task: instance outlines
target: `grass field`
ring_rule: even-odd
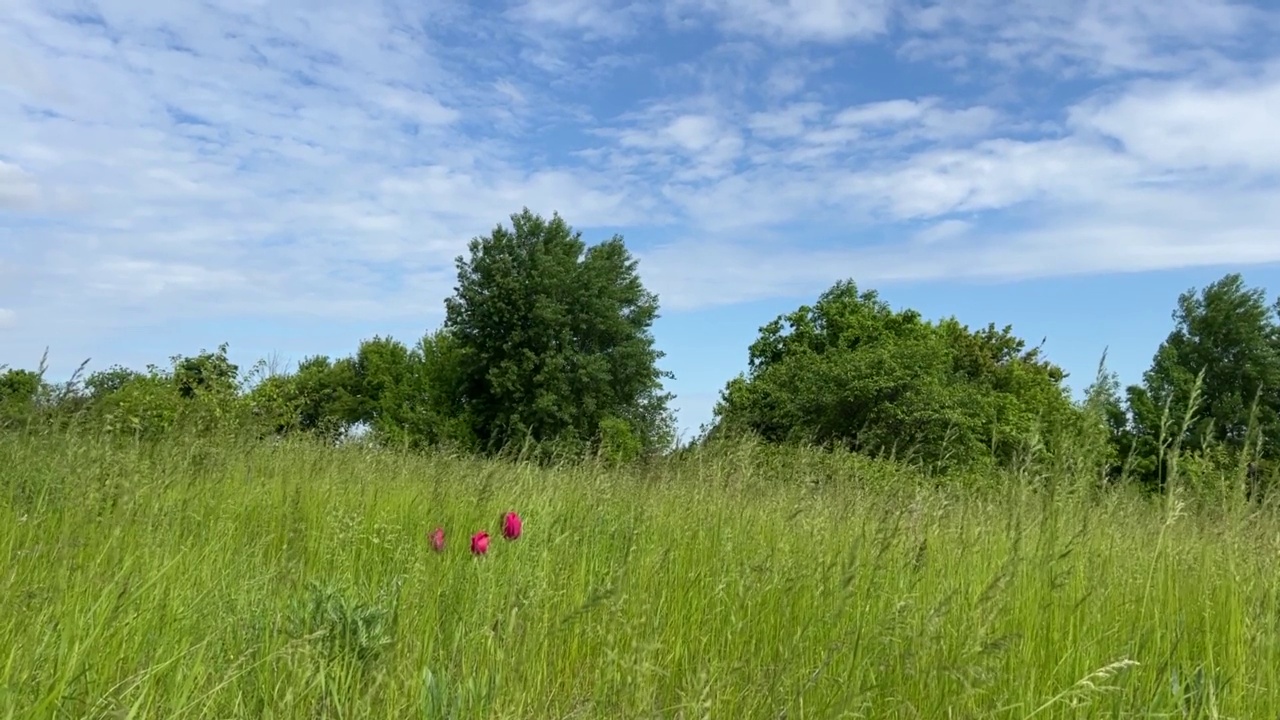
[[[148,718],[984,718],[1193,717],[1274,718],[1280,715],[1280,525],[1267,510],[1210,512],[1129,493],[1068,492],[1088,484],[1057,481],[1053,494],[1014,481],[996,489],[936,489],[889,465],[800,454],[770,459],[744,450],[627,472],[587,467],[555,470],[302,445],[126,447],[71,437],[11,437],[0,441],[0,713],[3,717]],[[509,542],[499,535],[498,514],[510,508],[524,517],[524,536]],[[471,556],[467,538],[484,527],[494,536],[488,556]],[[433,554],[427,535],[439,524],[448,533],[445,553]]]

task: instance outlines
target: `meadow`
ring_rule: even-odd
[[[1280,715],[1280,527],[1272,510],[1243,502],[1200,503],[1191,492],[1152,497],[1127,489],[1100,489],[1091,478],[1030,472],[937,484],[898,464],[808,451],[770,451],[745,445],[624,468],[585,463],[556,468],[303,443],[174,442],[142,444],[52,433],[0,435],[0,716],[10,718],[1133,718],[1273,718]],[[499,534],[498,516],[509,509],[523,517],[524,535],[511,542]],[[494,536],[487,556],[473,556],[467,539],[483,528]],[[447,533],[444,552],[433,552],[428,535],[439,525]]]

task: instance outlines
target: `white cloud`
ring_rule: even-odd
[[[380,93],[379,101],[383,107],[404,117],[430,126],[450,124],[459,119],[460,114],[456,109],[445,107],[439,100],[424,92],[385,87]]]
[[[100,329],[173,319],[270,315],[378,322],[436,316],[466,242],[526,205],[539,212],[558,211],[579,228],[642,229],[665,238],[663,246],[637,248],[643,271],[671,308],[690,308],[797,293],[851,274],[866,282],[955,276],[1018,277],[1278,260],[1280,144],[1271,128],[1280,113],[1280,77],[1271,46],[1252,44],[1280,13],[1224,0],[1011,2],[671,0],[662,5],[576,0],[508,4],[508,11],[477,11],[467,3],[384,2],[356,7],[300,0],[159,4],[137,0],[8,0],[0,31],[0,305],[22,314],[23,328],[77,322]]]
[[[39,189],[33,177],[17,165],[0,160],[0,209],[24,210],[35,206],[40,196]]]
[[[936,243],[945,242],[950,239],[963,237],[972,230],[973,224],[967,221],[950,218],[929,225],[913,235],[913,240],[917,243],[923,245],[930,245]]]
[[[817,59],[800,56],[784,58],[774,61],[767,71],[762,87],[770,99],[777,100],[792,97],[806,88],[812,75],[833,66],[833,61],[829,59]]]
[[[1211,169],[1269,173],[1280,172],[1280,135],[1276,131],[1280,110],[1280,71],[1262,78],[1234,79],[1227,83],[1184,81],[1139,84],[1126,94],[1113,100],[1081,106],[1072,112],[1072,124],[1084,131],[1094,131],[1121,142],[1128,153],[1153,167],[1174,170]]]
[[[14,310],[5,308],[0,308],[0,329],[12,328],[16,324],[17,314]]]
[[[646,3],[620,3],[601,0],[526,0],[511,8],[508,12],[512,20],[518,23],[533,23],[581,32],[585,31],[606,38],[614,38],[630,34],[634,29]]]
[[[907,3],[903,13],[905,27],[913,34],[900,48],[909,57],[949,58],[954,66],[969,64],[974,57],[984,57],[1006,65],[1025,66],[1074,74],[1082,72],[1154,71],[1165,72],[1195,68],[1220,57],[1225,46],[1240,42],[1245,33],[1274,27],[1275,18],[1257,6],[1235,0],[1170,0],[1158,4],[1142,0],[1054,0],[949,0],[945,2],[924,1]]]
[[[766,140],[791,139],[801,136],[823,112],[823,106],[819,103],[810,101],[797,103],[751,114],[747,120],[747,125],[754,135]]]
[[[838,280],[851,277],[869,287],[891,282],[968,279],[1003,280],[1113,272],[1138,272],[1200,266],[1247,265],[1280,262],[1280,243],[1275,242],[1273,228],[1280,224],[1280,210],[1271,191],[1245,194],[1222,208],[1192,192],[1147,196],[1129,192],[1113,206],[1095,208],[1092,216],[1058,210],[1042,224],[1019,230],[982,230],[972,223],[949,218],[915,234],[910,243],[844,244],[839,239],[825,247],[727,243],[692,239],[673,242],[641,256],[652,285],[670,311],[733,304],[783,296],[808,296]]]
[[[525,205],[544,213],[558,210],[579,224],[630,221],[644,204],[625,202],[629,189],[581,169],[571,172],[553,165],[530,171],[497,126],[531,116],[555,121],[558,110],[525,95],[509,76],[479,86],[458,73],[455,52],[423,33],[446,25],[449,9],[390,4],[358,11],[300,2],[165,6],[129,0],[75,6],[33,1],[10,3],[14,11],[0,26],[8,56],[20,59],[29,81],[0,84],[0,125],[7,129],[0,157],[0,205],[58,221],[0,250],[0,259],[26,269],[1,295],[34,298],[41,313],[58,313],[90,303],[102,322],[131,323],[145,306],[147,322],[168,316],[299,313],[338,317],[434,315],[452,280],[452,261],[470,239]],[[50,214],[49,199],[77,197],[76,211]],[[477,18],[475,33],[497,32]]]
[[[897,100],[832,112],[809,102],[753,115],[745,122],[768,153],[749,143],[747,153],[759,161],[753,169],[701,186],[683,185],[669,195],[716,238],[760,224],[787,229],[755,244],[709,241],[703,234],[670,243],[645,257],[665,300],[683,308],[740,302],[806,291],[849,275],[868,283],[962,277],[1007,279],[1100,272],[1127,272],[1209,265],[1280,262],[1274,231],[1280,222],[1280,145],[1267,120],[1280,115],[1280,75],[1264,71],[1226,84],[1187,80],[1130,83],[1085,99],[1067,110],[1056,134],[1023,139],[999,137],[1001,127],[985,109],[971,132],[959,124],[921,121],[931,112],[965,118],[969,109],[945,110],[928,101]],[[889,243],[855,242],[859,229],[892,228]],[[921,135],[921,126],[956,131],[958,135]],[[882,140],[865,133],[868,126],[882,129]],[[902,222],[927,223],[922,229],[908,230]],[[905,144],[911,137],[926,139],[921,147]]]
[[[880,166],[873,170],[843,174],[833,186],[872,210],[885,212],[892,219],[929,218],[953,213],[1004,209],[1031,200],[1051,200],[1055,202],[1077,202],[1087,199],[1100,200],[1100,176],[1111,184],[1135,175],[1139,170],[1132,160],[1073,139],[1038,141],[995,140],[986,140],[971,148],[924,151],[904,161]]]
[[[789,41],[809,41],[832,42],[873,37],[886,32],[893,3],[889,0],[670,0],[677,13],[709,14],[726,31]]]
[[[659,106],[639,115],[629,126],[620,129],[599,131],[599,135],[616,141],[615,147],[605,149],[599,156],[606,158],[611,170],[643,168],[648,171],[659,169],[672,180],[694,182],[727,176],[743,152],[744,142],[740,131],[734,124],[704,110],[688,110],[677,107]]]

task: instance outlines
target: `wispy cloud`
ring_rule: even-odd
[[[725,32],[788,42],[814,41],[834,42],[871,37],[886,33],[894,4],[889,0],[675,0],[670,4],[676,13],[709,18]]]
[[[588,34],[594,39],[614,39],[630,35],[637,30],[637,23],[647,16],[649,4],[641,2],[613,2],[598,0],[522,0],[509,9],[506,14],[514,23],[526,23]]]
[[[0,208],[17,211],[25,210],[33,208],[37,205],[41,195],[40,190],[33,176],[15,164],[0,161]]]
[[[1232,53],[1254,51],[1276,22],[1275,14],[1263,4],[1226,0],[1174,0],[1158,3],[1130,0],[1095,2],[1091,0],[1062,0],[1048,3],[1035,0],[956,0],[933,2],[906,3],[901,18],[911,36],[901,45],[901,51],[910,57],[943,59],[959,66],[980,58],[1007,65],[1022,65],[1063,75],[1096,74],[1111,75],[1128,71],[1165,72],[1195,70],[1210,62],[1227,59]]]
[[[794,294],[854,273],[864,282],[961,276],[1009,277],[1279,261],[1280,138],[1270,129],[1280,112],[1280,52],[1267,42],[1280,14],[1271,4],[1202,0],[1096,2],[679,0],[662,2],[511,2],[489,11],[464,2],[420,3],[396,0],[359,4],[234,0],[160,4],[139,0],[9,0],[0,27],[0,303],[10,326],[46,331],[64,322],[109,329],[173,319],[261,316],[375,320],[432,318],[453,283],[453,259],[470,239],[525,205],[544,213],[557,210],[578,227],[640,236],[641,271],[674,310]]]
[[[568,172],[553,163],[520,163],[519,132],[493,132],[490,127],[546,110],[521,101],[519,74],[474,85],[459,68],[468,58],[455,47],[439,51],[434,33],[457,34],[452,11],[423,11],[411,5],[354,9],[281,3],[166,6],[120,0],[95,6],[22,3],[4,29],[7,46],[23,67],[46,69],[27,82],[7,83],[1,124],[14,130],[0,150],[0,203],[47,222],[37,235],[10,248],[10,259],[31,271],[20,284],[53,313],[69,306],[128,309],[150,302],[150,314],[280,312],[348,315],[435,312],[459,244],[525,203],[540,209],[554,207],[585,225],[627,219],[626,191],[585,171]],[[64,194],[79,207],[64,213],[43,201]],[[403,275],[430,282],[426,287],[402,282]]]

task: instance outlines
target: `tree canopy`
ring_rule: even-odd
[[[637,265],[619,235],[589,248],[558,214],[547,220],[526,209],[511,216],[512,228],[497,226],[490,235],[471,240],[469,258],[457,258],[458,282],[454,296],[446,300],[445,330],[457,351],[458,399],[478,442],[489,448],[523,440],[585,442],[598,438],[603,425],[623,423],[647,447],[660,447],[670,441],[673,427],[661,381],[670,375],[656,367],[663,353],[655,348],[650,329],[658,314],[658,298],[644,288],[637,273]]]
[[[1039,425],[1050,426],[1073,411],[1062,372],[1006,329],[998,330],[992,325],[975,333],[952,318],[931,324],[913,310],[894,311],[873,291],[859,292],[855,282],[837,282],[811,306],[804,306],[765,325],[749,350],[749,372],[729,382],[715,411],[718,433],[749,432],[771,442],[801,442],[840,446],[859,451],[914,457],[933,465],[964,465],[992,455],[999,460],[1009,460]]]
[[[1124,453],[1132,458],[1134,471],[1147,482],[1158,483],[1163,470],[1159,460],[1165,450],[1176,444],[1181,449],[1195,453],[1217,444],[1236,454],[1275,459],[1280,453],[1280,303],[1268,306],[1264,291],[1247,287],[1239,273],[1230,273],[1198,292],[1191,288],[1179,296],[1172,317],[1175,326],[1156,351],[1142,382],[1127,388],[1129,419],[1118,439]]]

